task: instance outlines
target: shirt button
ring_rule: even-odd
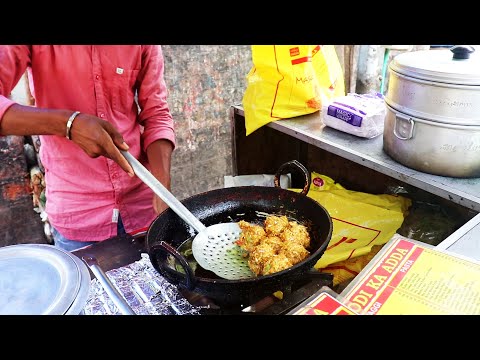
[[[105,116],[104,112],[103,114],[102,112],[100,115],[101,118],[104,118]]]
[[[95,79],[98,80],[99,80],[99,75],[95,75]]]

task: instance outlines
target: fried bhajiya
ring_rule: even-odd
[[[290,242],[294,242],[299,244],[306,248],[310,247],[310,237],[307,230],[306,230],[305,226],[299,224],[295,222],[291,221],[288,227],[284,230],[280,236],[285,241]]]
[[[277,253],[280,251],[283,246],[283,242],[284,242],[280,237],[276,236],[266,236],[261,242],[265,244],[269,244],[275,251]]]
[[[263,272],[262,275],[266,275],[278,272],[289,268],[295,264],[283,253],[278,253],[269,258],[264,264],[263,268]]]
[[[288,227],[289,223],[288,219],[285,215],[280,217],[271,215],[266,218],[265,223],[265,230],[267,234],[272,235],[278,235],[282,233],[286,227]]]
[[[265,236],[265,231],[262,226],[254,224],[249,223],[242,220],[237,223],[242,231],[240,237],[237,241],[237,243],[240,247],[248,252],[252,251],[261,241]]]
[[[269,215],[265,220],[264,224],[265,230],[261,225],[252,224],[242,220],[238,223],[242,233],[237,243],[245,252],[245,256],[248,256],[248,264],[251,270],[258,276],[270,274],[286,269],[300,262],[309,256],[310,237],[306,227],[294,221],[288,221],[287,216],[277,216]]]
[[[251,251],[249,253],[248,263],[251,270],[257,275],[263,275],[263,271],[264,265],[269,259],[273,257],[276,253],[275,249],[271,245],[264,243],[258,245]]]
[[[280,251],[280,254],[283,254],[294,264],[298,263],[305,259],[310,254],[308,250],[307,250],[301,245],[295,242],[291,241],[284,241],[283,246]]]

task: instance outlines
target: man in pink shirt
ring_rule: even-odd
[[[45,170],[46,192],[46,211],[53,230],[55,245],[70,250],[115,236],[119,230],[129,233],[149,226],[156,216],[167,207],[140,179],[133,174],[133,170],[118,149],[127,150],[144,164],[165,187],[170,188],[171,154],[175,147],[175,138],[173,121],[167,102],[167,91],[164,79],[164,61],[161,46],[105,45],[32,45],[28,46],[0,46],[0,135],[40,135],[40,157]],[[7,97],[28,68],[30,76],[32,94],[35,99],[35,107],[19,105]]]

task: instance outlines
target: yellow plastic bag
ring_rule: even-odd
[[[373,245],[370,252],[364,255],[337,262],[329,265],[326,268],[320,269],[323,272],[331,273],[334,277],[333,278],[333,286],[336,286],[344,282],[354,278],[360,273],[363,269],[373,258],[379,251],[384,245]]]
[[[392,237],[402,224],[412,203],[410,199],[397,195],[382,194],[378,195],[348,190],[327,176],[312,172],[312,184],[320,184],[319,178],[323,182],[322,186],[311,186],[307,195],[326,208],[332,218],[333,226],[332,237],[325,252],[315,265],[315,269],[322,269],[333,263],[354,258],[369,253],[374,245],[383,245]],[[290,189],[299,193],[302,189]]]
[[[246,132],[247,136],[259,128],[273,121],[304,115],[318,111],[326,100],[345,95],[343,72],[334,45],[251,45],[253,66],[247,76],[247,86],[242,103],[244,109]]]

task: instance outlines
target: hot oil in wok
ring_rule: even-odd
[[[198,264],[193,255],[192,248],[192,243],[195,236],[192,236],[181,244],[177,249],[178,252],[183,255],[192,269],[196,277],[208,278],[217,279],[222,279],[214,273],[203,268]],[[177,260],[170,255],[168,258],[169,265],[177,271],[184,274],[185,272],[183,268]]]

